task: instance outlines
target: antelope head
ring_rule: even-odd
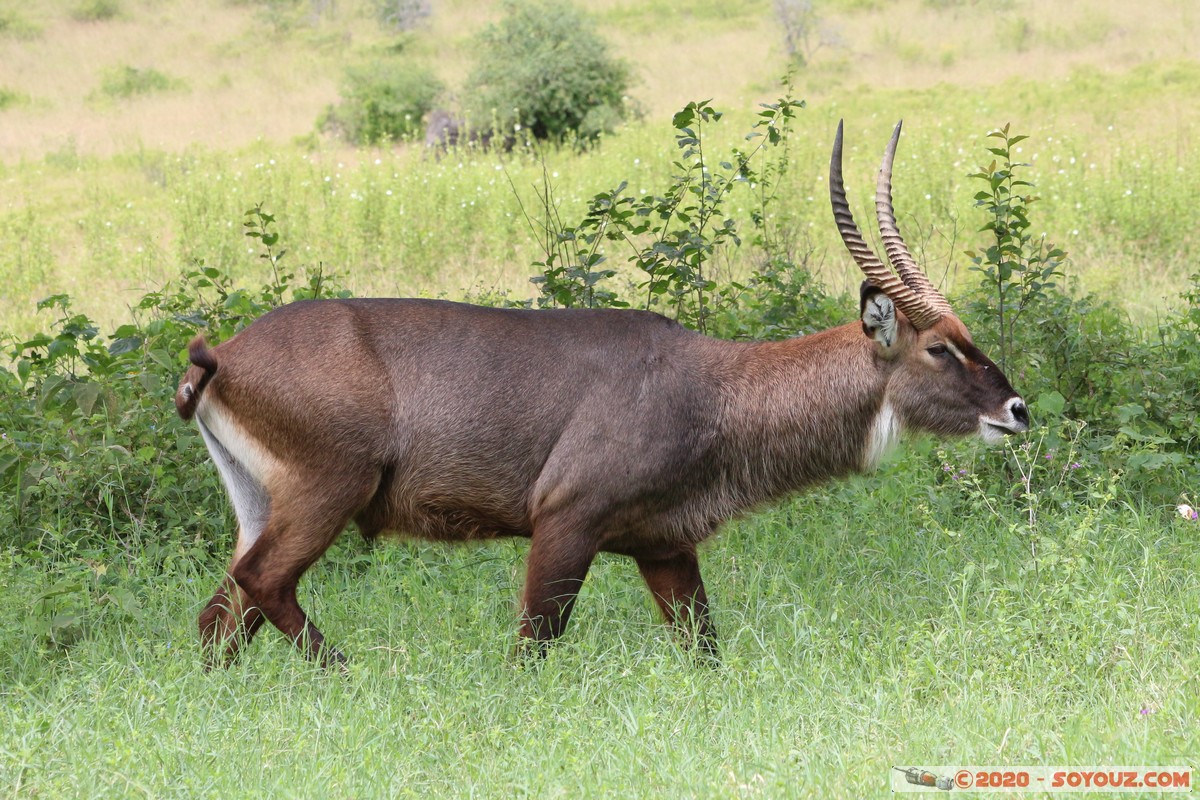
[[[975,345],[969,332],[918,265],[900,236],[892,204],[891,171],[902,124],[897,123],[880,168],[876,192],[876,207],[879,229],[890,266],[886,266],[866,243],[854,221],[847,200],[842,175],[843,125],[839,123],[830,166],[830,192],[834,215],[841,237],[867,279],[861,288],[860,313],[864,334],[874,342],[876,358],[892,367],[883,409],[895,416],[899,426],[946,436],[978,435],[991,444],[999,441],[1007,434],[1027,431],[1030,423],[1027,407],[1000,369]]]

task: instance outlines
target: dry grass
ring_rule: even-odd
[[[1120,72],[1150,61],[1193,57],[1200,45],[1200,11],[1192,0],[1153,0],[1133,4],[1120,0],[1060,0],[1050,3],[1015,0],[989,3],[948,0],[949,8],[938,8],[927,0],[901,0],[881,4],[878,10],[831,16],[848,48],[842,51],[821,51],[816,61],[817,68],[844,57],[850,63],[843,84],[898,88],[924,88],[944,83],[985,88],[1015,77],[1063,78],[1078,68]]]
[[[14,12],[43,29],[38,37],[0,37],[0,86],[32,99],[4,112],[0,135],[0,161],[11,163],[71,147],[80,153],[109,155],[140,145],[174,151],[197,145],[216,148],[238,147],[259,138],[282,141],[310,133],[320,110],[335,99],[342,66],[358,52],[381,45],[387,36],[371,23],[365,2],[337,3],[335,16],[316,16],[304,2],[294,12],[269,12],[264,6],[207,0],[125,1],[118,20],[81,23],[70,16],[73,1],[56,0]],[[927,0],[845,4],[832,1],[816,5],[823,24],[841,43],[821,47],[798,77],[800,93],[818,102],[861,86],[920,89],[943,83],[988,88],[1015,76],[1064,77],[1079,69],[1123,70],[1154,59],[1188,58],[1200,49],[1200,14],[1192,0],[1148,0],[1134,5],[1117,0],[1060,0],[1052,6],[1027,0],[997,4],[961,1],[940,9]],[[589,5],[616,52],[635,64],[638,78],[632,96],[651,116],[661,117],[691,99],[714,96],[722,105],[747,106],[767,95],[784,68],[782,34],[769,2],[749,2],[730,8],[704,0],[681,7],[671,3],[603,0]],[[470,70],[471,36],[500,13],[496,6],[476,0],[434,1],[434,14],[411,47],[435,66],[450,88],[460,87]],[[155,68],[186,83],[187,89],[113,104],[91,100],[103,70],[120,65]]]
[[[315,45],[301,37],[277,38],[264,28],[253,6],[172,2],[129,5],[125,18],[104,22],[75,22],[65,12],[65,3],[42,8],[43,35],[32,40],[0,40],[0,85],[18,87],[34,99],[28,106],[6,113],[0,132],[0,158],[10,163],[71,147],[83,154],[110,155],[141,146],[177,151],[195,145],[217,148],[241,145],[260,137],[284,140],[310,130],[320,108],[337,98],[337,56],[328,45]],[[122,65],[156,69],[185,83],[186,89],[113,103],[94,98],[103,70]]]

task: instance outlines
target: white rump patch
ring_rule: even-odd
[[[270,499],[266,489],[267,480],[277,466],[277,462],[258,441],[252,438],[224,409],[204,395],[201,400],[202,407],[197,416],[201,433],[225,485],[239,523],[239,533],[235,556],[235,561],[251,547],[261,534],[266,525],[270,509]]]
[[[863,458],[863,469],[867,471],[874,470],[898,441],[901,433],[901,425],[899,417],[889,400],[885,398],[884,402],[870,426]]]

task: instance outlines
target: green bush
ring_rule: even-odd
[[[402,59],[380,59],[348,68],[343,81],[341,103],[325,110],[317,124],[322,131],[337,133],[349,141],[359,144],[370,144],[412,136],[421,130],[423,116],[430,111],[444,86],[429,70]]]
[[[4,87],[0,87],[0,110],[19,105],[27,99],[26,96]]]
[[[41,35],[41,27],[31,22],[10,9],[1,9],[0,14],[0,37],[9,37],[17,39],[31,39]]]
[[[38,308],[56,315],[45,331],[7,347],[13,368],[0,367],[0,530],[4,531],[3,544],[50,548],[99,546],[157,534],[212,533],[226,528],[226,507],[214,472],[196,467],[202,444],[197,430],[174,415],[173,396],[186,364],[184,352],[191,337],[202,331],[213,344],[225,339],[270,309],[287,301],[346,293],[333,290],[318,269],[303,284],[282,267],[274,218],[258,206],[246,212],[245,235],[257,241],[271,275],[257,291],[234,288],[228,275],[201,262],[163,290],[147,294],[134,306],[131,320],[105,336],[91,319],[72,310],[68,296],[56,295],[39,301]],[[198,538],[221,543],[221,535]]]
[[[734,148],[727,161],[703,147],[710,128],[724,116],[706,100],[690,102],[672,118],[679,158],[674,175],[662,194],[629,192],[629,181],[594,195],[582,220],[575,226],[564,226],[548,178],[543,178],[539,219],[526,218],[544,251],[544,259],[533,263],[541,272],[530,279],[540,290],[538,306],[630,307],[656,308],[694,329],[733,337],[752,336],[779,338],[813,330],[801,317],[810,312],[820,316],[827,307],[824,293],[802,264],[798,265],[766,210],[776,197],[774,187],[786,168],[788,139],[792,118],[805,103],[791,99],[789,86],[787,95],[771,105],[765,103],[745,141],[754,145],[748,149]],[[754,226],[753,244],[762,251],[764,268],[755,271],[746,285],[730,279],[723,284],[714,279],[714,257],[742,245],[741,233],[727,206],[734,188],[753,185],[757,187],[747,199]],[[637,296],[625,300],[610,286],[618,271],[608,268],[604,243],[614,243],[646,278],[636,286]]]
[[[611,56],[603,39],[597,34],[589,19],[570,5],[552,0],[536,0],[525,3],[508,3],[505,18],[481,32],[478,42],[479,60],[468,81],[466,95],[472,99],[467,110],[474,125],[491,125],[508,136],[519,123],[535,138],[558,140],[573,134],[587,140],[613,128],[624,116],[623,98],[631,76],[627,65]]]
[[[184,86],[183,82],[153,68],[137,68],[126,65],[120,65],[107,70],[103,73],[99,90],[99,94],[105,97],[115,99],[126,99],[138,96],[177,89]]]
[[[70,16],[77,21],[88,22],[108,21],[119,17],[122,12],[119,0],[82,0],[71,9]]]

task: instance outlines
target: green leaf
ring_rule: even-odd
[[[1135,403],[1129,403],[1115,407],[1114,412],[1119,422],[1125,424],[1139,417],[1145,416],[1146,410],[1141,404]]]
[[[65,309],[69,308],[70,302],[69,295],[65,294],[56,294],[37,301],[36,306],[38,311],[57,306]]]
[[[81,414],[85,418],[90,417],[101,392],[99,385],[89,381],[76,384],[72,392],[75,403]]]
[[[140,372],[137,377],[138,384],[148,393],[153,394],[160,390],[162,386],[162,382],[157,374],[150,372]]]
[[[1049,391],[1041,394],[1033,404],[1036,414],[1047,417],[1057,418],[1062,416],[1066,401],[1062,394],[1056,391]]]
[[[55,399],[57,394],[68,384],[68,377],[61,375],[51,375],[45,379],[42,385],[41,392],[37,404],[38,410],[46,410]]]
[[[116,586],[109,589],[104,598],[115,604],[122,611],[132,617],[137,618],[141,616],[141,607],[133,593],[123,587]]]
[[[160,348],[156,348],[149,351],[148,355],[158,365],[169,371],[175,371],[180,369],[180,364],[165,350]]]
[[[115,356],[122,355],[136,350],[141,347],[142,341],[141,336],[129,336],[131,337],[118,338],[109,345],[107,349],[109,354]],[[131,326],[122,326],[126,328]]]

